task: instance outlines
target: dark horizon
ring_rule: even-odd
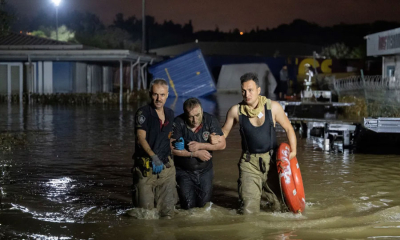
[[[317,24],[324,27],[342,24],[354,24],[371,23],[377,21],[383,21],[400,22],[400,16],[397,11],[400,7],[400,1],[394,0],[387,0],[383,2],[368,0],[345,0],[327,1],[309,0],[297,1],[283,0],[278,2],[270,1],[254,0],[252,4],[223,0],[216,1],[206,0],[197,3],[180,0],[163,1],[159,0],[146,1],[146,15],[154,16],[156,22],[161,23],[168,20],[183,25],[191,20],[194,31],[209,30],[214,30],[218,27],[220,31],[227,32],[236,28],[246,33],[254,29],[271,29],[283,24],[289,24],[296,19],[300,19]],[[75,0],[64,0],[59,7],[59,14],[61,15],[71,11],[90,12],[98,16],[105,25],[111,25],[117,13],[123,13],[126,18],[133,16],[141,20],[141,5],[142,1],[116,0],[112,3],[107,0],[87,0],[83,1]],[[22,17],[33,18],[42,10],[48,14],[54,14],[54,7],[50,0],[6,0],[8,4],[17,11],[17,15]]]

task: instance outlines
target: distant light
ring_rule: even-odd
[[[197,40],[196,38],[195,43],[198,43],[198,39]]]
[[[52,1],[55,5],[56,6],[58,7],[60,5],[61,1],[62,0],[52,0]]]
[[[243,35],[245,33],[241,32],[240,31],[240,35]]]

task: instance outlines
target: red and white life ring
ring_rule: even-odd
[[[296,156],[289,161],[290,150],[290,146],[286,143],[282,143],[279,147],[277,153],[277,162],[276,160],[280,180],[281,184],[282,192],[284,193],[285,201],[288,206],[292,212],[296,213],[300,213],[304,212],[305,208],[305,195],[302,178],[298,162]]]

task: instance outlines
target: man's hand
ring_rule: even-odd
[[[211,135],[210,133],[210,143],[213,145],[217,144],[221,141],[220,138],[224,136],[217,135],[216,133],[212,133]]]
[[[211,159],[212,155],[206,150],[198,150],[200,151],[193,152],[193,156],[198,158],[203,161],[207,161]]]
[[[160,174],[163,169],[164,165],[157,155],[152,155],[154,156],[151,156],[152,161],[152,165],[153,173],[156,174]]]
[[[200,150],[201,148],[201,143],[194,141],[192,141],[188,143],[188,148],[190,152],[194,152]]]
[[[294,151],[295,152],[290,152],[289,158],[289,162],[292,158],[296,157],[296,152]]]

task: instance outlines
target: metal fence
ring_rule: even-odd
[[[380,75],[376,75],[372,76],[353,76],[345,78],[333,80],[333,84],[334,88],[338,93],[342,92],[358,90],[400,90],[400,79],[393,78],[384,78]]]
[[[370,117],[396,117],[400,116],[400,79],[396,78],[383,78],[379,75],[375,76],[355,76],[333,80],[333,89],[338,95],[340,99],[346,97],[362,98],[366,101],[363,101],[367,108],[367,115]]]

